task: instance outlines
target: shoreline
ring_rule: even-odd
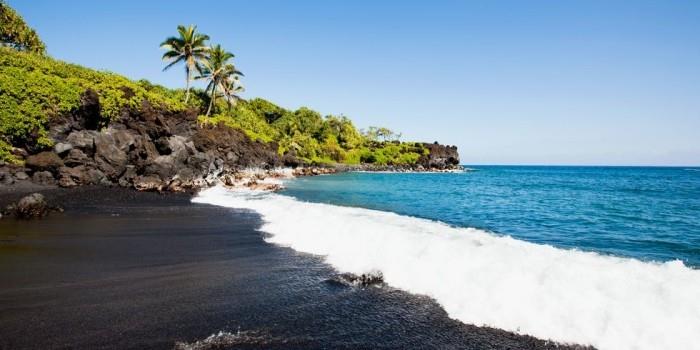
[[[177,344],[190,346],[214,334],[223,333],[209,341],[227,341],[239,348],[305,348],[382,346],[387,347],[417,347],[438,344],[455,347],[461,344],[480,344],[487,348],[559,349],[568,347],[500,330],[467,325],[452,319],[432,299],[395,290],[387,286],[366,288],[333,283],[339,274],[319,258],[264,242],[258,230],[261,224],[259,213],[191,203],[192,194],[145,192],[116,188],[82,187],[42,191],[48,199],[66,207],[66,213],[52,215],[42,220],[0,220],[0,230],[2,234],[0,276],[13,287],[0,290],[0,322],[3,334],[10,334],[0,346],[19,349],[62,345],[77,348],[106,347],[172,348]],[[399,333],[407,327],[424,335],[408,341],[359,327],[353,320],[363,320]],[[342,326],[351,329],[345,337],[317,322],[348,314]],[[29,319],[41,320],[42,327],[27,327]],[[297,331],[299,316],[309,324]],[[401,310],[403,316],[397,319],[388,310]],[[80,330],[85,321],[92,325],[86,330]],[[274,296],[258,295],[261,289]],[[436,338],[424,339],[426,334],[435,334]],[[326,300],[318,305],[310,300]]]
[[[217,175],[195,187],[187,188],[174,188],[157,186],[140,188],[119,186],[112,184],[88,184],[65,187],[55,183],[43,183],[34,181],[31,177],[14,178],[11,168],[5,165],[5,171],[0,173],[0,189],[0,210],[20,199],[22,195],[45,191],[62,192],[86,188],[98,187],[107,189],[114,188],[132,190],[139,192],[178,193],[184,193],[195,194],[200,191],[221,184],[231,188],[247,188],[255,190],[276,191],[283,188],[281,180],[293,179],[299,177],[325,175],[347,172],[374,173],[455,173],[468,172],[474,170],[460,166],[454,166],[443,169],[437,168],[430,168],[426,169],[410,166],[405,167],[389,166],[359,165],[352,166],[339,164],[340,165],[320,166],[280,167],[272,168],[252,167],[233,171]],[[15,173],[23,173],[25,168],[17,168]]]

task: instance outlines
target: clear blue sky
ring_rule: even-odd
[[[236,64],[245,74],[246,98],[261,96],[290,109],[305,105],[326,114],[346,114],[360,127],[382,125],[403,132],[405,139],[457,144],[465,164],[545,164],[700,165],[700,1],[401,1],[204,1],[140,1],[8,0],[43,37],[51,56],[91,67],[114,71],[135,79],[144,78],[171,87],[182,87],[184,73],[179,69],[163,73],[158,44],[181,24],[197,24],[200,30],[236,54]]]

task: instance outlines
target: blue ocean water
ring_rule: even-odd
[[[646,261],[668,261],[677,259],[692,267],[700,268],[700,168],[644,167],[562,167],[540,166],[474,166],[475,171],[462,173],[344,173],[335,175],[300,178],[289,182],[283,193],[305,201],[369,208],[435,220],[461,227],[473,227],[531,242],[635,258]]]

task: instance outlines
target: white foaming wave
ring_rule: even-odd
[[[193,201],[228,207],[253,209],[262,215],[264,223],[260,230],[270,234],[268,242],[290,247],[298,251],[325,256],[326,261],[339,271],[357,274],[379,271],[387,284],[406,291],[431,296],[454,318],[469,324],[484,325],[559,342],[592,345],[600,349],[700,349],[700,271],[686,267],[682,262],[652,263],[530,243],[469,228],[455,228],[438,222],[374,210],[303,202],[279,194],[254,192],[245,190],[231,191],[221,187],[214,187],[200,193]]]

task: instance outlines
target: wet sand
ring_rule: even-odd
[[[553,349],[562,347],[540,340],[493,329],[466,325],[448,318],[444,311],[430,298],[412,295],[385,286],[363,288],[336,283],[336,273],[318,258],[265,243],[259,231],[260,219],[256,213],[190,203],[188,194],[164,195],[115,189],[87,188],[75,190],[42,190],[50,202],[63,205],[67,212],[32,221],[0,220],[0,349],[173,349],[179,341],[178,348],[208,349],[365,348]],[[17,199],[21,194],[4,192],[0,202]],[[228,332],[212,341],[193,343],[220,332]]]

